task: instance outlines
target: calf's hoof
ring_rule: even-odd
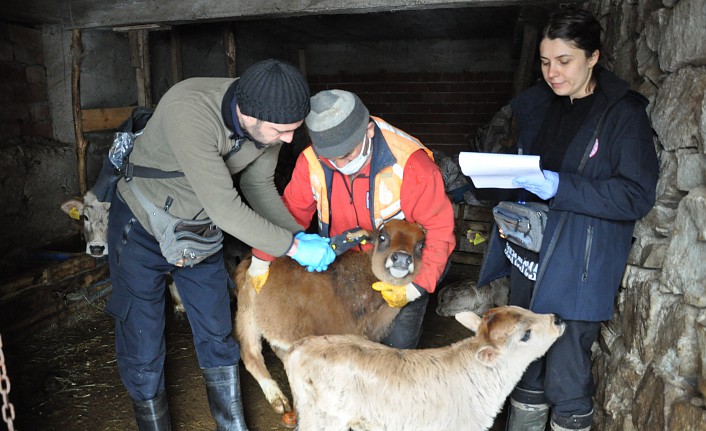
[[[291,429],[293,429],[297,428],[297,418],[296,413],[293,409],[292,411],[286,412],[282,414],[281,421],[284,427]]]

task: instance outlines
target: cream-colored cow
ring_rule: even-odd
[[[324,335],[304,338],[292,346],[284,361],[299,421],[299,431],[452,431],[467,430],[480,431],[489,429],[506,399],[530,363],[543,355],[564,330],[564,324],[552,314],[539,315],[518,307],[506,306],[489,310],[482,319],[472,312],[463,312],[456,315],[457,320],[477,334],[446,347],[432,349],[404,350],[393,349],[354,335]]]
[[[108,244],[107,240],[108,228],[108,218],[110,206],[109,202],[101,202],[97,200],[96,196],[92,191],[88,191],[82,198],[76,198],[68,200],[61,205],[61,209],[73,219],[80,222],[83,236],[86,242],[86,253],[94,257],[108,256]]]
[[[80,223],[83,237],[86,242],[86,254],[97,258],[109,255],[108,238],[108,225],[110,206],[110,202],[102,202],[98,201],[96,195],[90,190],[81,198],[74,198],[64,202],[61,206],[62,211],[69,215],[72,219],[76,220]],[[174,312],[177,318],[182,318],[185,314],[185,309],[175,283],[170,279],[168,285],[172,299]]]

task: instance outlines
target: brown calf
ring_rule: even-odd
[[[380,294],[371,288],[371,284],[379,280],[396,285],[408,284],[420,269],[424,232],[421,226],[401,220],[391,220],[373,235],[374,249],[366,252],[352,250],[340,256],[323,273],[309,272],[287,256],[271,263],[267,281],[258,294],[245,276],[251,260],[246,258],[238,267],[236,273],[237,294],[236,333],[240,346],[243,363],[260,385],[268,401],[276,412],[281,413],[292,410],[289,401],[267,370],[262,353],[262,337],[268,342],[281,360],[294,341],[310,335],[337,334],[357,334],[379,342],[385,335],[400,309],[389,307]]]

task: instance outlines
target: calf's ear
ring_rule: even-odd
[[[489,345],[485,345],[480,348],[477,353],[477,358],[485,365],[489,366],[493,364],[500,355],[500,351],[496,347]]]
[[[80,201],[75,199],[70,200],[65,202],[61,205],[61,210],[76,220],[80,220],[80,215],[83,211],[84,204]]]
[[[464,311],[456,314],[455,317],[457,321],[467,328],[476,333],[477,333],[480,324],[482,320],[480,316],[479,316],[473,312],[469,311]]]

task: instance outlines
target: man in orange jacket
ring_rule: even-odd
[[[380,291],[389,306],[402,308],[383,344],[398,348],[416,348],[419,339],[429,294],[434,292],[447,267],[449,257],[455,245],[453,208],[445,192],[443,179],[430,151],[415,138],[376,117],[371,117],[368,110],[355,94],[340,90],[325,90],[311,98],[311,111],[305,121],[312,143],[299,156],[290,181],[283,194],[284,203],[297,221],[306,229],[317,212],[319,235],[331,237],[356,227],[372,231],[391,219],[402,219],[422,225],[426,231],[426,239],[422,255],[422,268],[413,282],[405,286],[394,286],[379,282],[370,287]],[[248,273],[256,285],[264,285],[271,257],[255,249],[254,257]]]

